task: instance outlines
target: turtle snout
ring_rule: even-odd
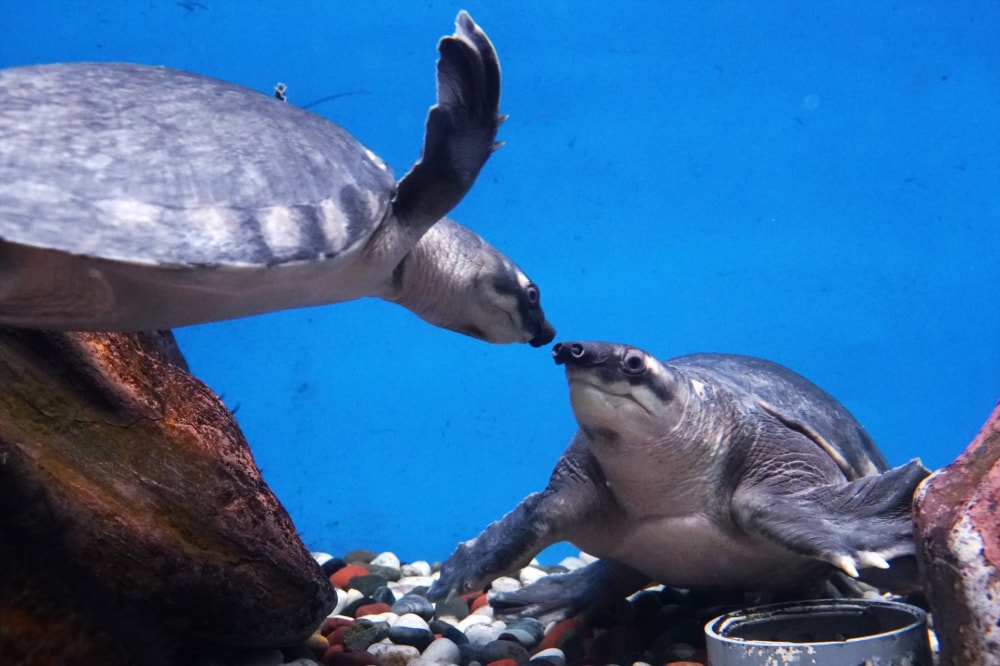
[[[540,347],[549,343],[555,336],[556,332],[554,328],[547,320],[543,320],[540,325],[534,338],[529,341],[529,344],[533,347]]]
[[[602,364],[608,356],[599,346],[583,342],[562,342],[555,345],[552,351],[553,358],[558,365],[593,366]]]

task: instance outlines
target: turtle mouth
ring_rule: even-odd
[[[572,394],[594,396],[599,395],[602,402],[610,408],[615,409],[621,407],[615,402],[627,401],[639,407],[644,413],[652,415],[653,413],[635,394],[628,384],[619,386],[611,385],[598,379],[584,369],[574,369],[567,367],[567,380]]]
[[[542,320],[538,326],[534,337],[528,341],[531,346],[537,348],[546,345],[553,340],[556,334],[556,331],[552,325],[546,320]]]

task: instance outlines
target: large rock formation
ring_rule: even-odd
[[[334,605],[335,593],[298,538],[290,518],[263,481],[232,415],[210,389],[187,373],[170,334],[119,334],[63,333],[0,329],[0,652],[7,663],[173,663],[211,646],[278,646],[306,639]]]
[[[915,509],[918,555],[926,593],[933,612],[936,633],[941,647],[940,666],[1000,666],[1000,485],[1000,404],[998,404],[982,430],[962,455],[953,463],[929,477],[917,491]]]

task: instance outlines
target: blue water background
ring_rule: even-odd
[[[419,154],[426,110],[433,101],[435,46],[463,5],[486,30],[499,52],[503,73],[504,142],[454,215],[504,250],[542,287],[544,304],[562,339],[598,339],[631,343],[667,357],[703,350],[761,355],[795,369],[830,391],[861,420],[894,464],[919,455],[933,468],[950,462],[974,436],[1000,394],[1000,2],[976,2],[256,2],[248,1],[74,2],[3,0],[0,4],[0,66],[79,60],[132,61],[186,69],[269,92],[278,80],[287,84],[291,103],[305,104],[335,95],[313,110],[339,122],[402,174]],[[395,551],[405,559],[439,559],[543,484],[575,428],[562,373],[543,348],[492,346],[432,327],[396,306],[370,300],[177,330],[193,370],[233,407],[269,484],[288,509],[308,546],[337,553],[356,547]]]

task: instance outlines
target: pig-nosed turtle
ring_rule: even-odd
[[[440,39],[436,104],[429,112],[422,155],[398,185],[386,165],[342,128],[316,114],[239,86],[182,71],[133,64],[79,63],[19,67],[0,71],[0,325],[85,330],[118,330],[166,328],[263,312],[375,296],[400,304],[431,323],[495,343],[527,342],[540,347],[555,336],[541,309],[538,289],[513,262],[470,230],[442,217],[461,200],[498,144],[500,69],[490,40],[465,12],[459,13],[455,35]]]
[[[661,363],[642,350],[616,343],[559,343],[552,352],[557,363],[566,365],[572,407],[580,428],[556,466],[546,490],[532,494],[476,538],[461,544],[445,563],[429,594],[432,598],[481,588],[496,577],[522,568],[543,548],[563,539],[602,559],[571,573],[546,577],[519,591],[496,595],[492,604],[507,615],[530,614],[553,619],[579,613],[587,615],[653,581],[678,587],[778,593],[807,588],[838,568],[853,577],[866,568],[887,568],[890,560],[913,554],[911,499],[916,486],[929,472],[916,460],[891,470],[860,424],[837,401],[809,381],[777,364],[745,356],[697,353]]]

